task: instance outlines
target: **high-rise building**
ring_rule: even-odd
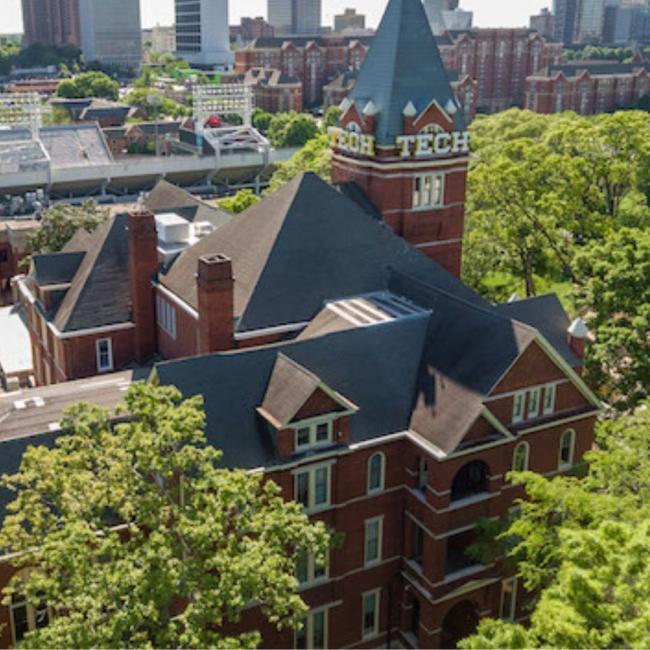
[[[230,67],[235,59],[230,49],[229,32],[229,9],[228,0],[175,0],[176,22],[176,45],[177,55],[194,65],[207,66]]]
[[[539,32],[545,39],[552,39],[555,34],[555,17],[548,8],[543,8],[539,14],[530,17],[530,29]]]
[[[576,39],[577,22],[579,6],[579,0],[554,0],[553,7],[553,13],[555,17],[555,24],[554,28],[555,40],[569,46],[574,43]]]
[[[79,0],[22,0],[24,35],[24,44],[28,46],[37,43],[58,47],[69,45],[80,46]]]
[[[361,30],[365,29],[366,23],[366,16],[358,13],[354,8],[346,8],[343,14],[335,15],[334,20],[334,31],[340,33],[347,29],[348,30],[352,29],[356,30],[361,29]]]
[[[604,22],[602,38],[603,43],[623,46],[635,43],[647,43],[650,39],[650,8],[646,0],[609,0],[610,4],[605,7]]]
[[[602,39],[604,25],[605,11],[607,0],[580,0],[579,5],[576,23],[576,40],[581,43],[593,42],[598,42]]]
[[[142,36],[139,0],[79,0],[79,9],[81,32],[81,48],[86,62],[98,61],[104,64],[115,65],[136,69],[142,64]]]
[[[318,34],[321,30],[322,0],[267,0],[268,20],[278,35],[297,34],[305,35]]]

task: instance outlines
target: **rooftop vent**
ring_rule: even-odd
[[[421,314],[427,311],[405,299],[388,292],[381,292],[330,303],[326,306],[329,310],[356,326],[363,327],[395,320]]]

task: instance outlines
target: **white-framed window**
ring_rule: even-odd
[[[326,579],[328,576],[328,563],[318,563],[314,557],[306,553],[302,553],[297,557],[296,568],[296,577],[301,586],[316,583]]]
[[[512,470],[516,472],[520,472],[527,471],[529,467],[529,461],[530,447],[527,442],[521,442],[514,448]]]
[[[559,456],[559,469],[563,470],[571,468],[574,462],[575,442],[575,432],[572,428],[563,433],[560,441]]]
[[[382,557],[383,520],[383,516],[366,520],[364,527],[365,531],[364,544],[364,565],[367,566],[380,562]]]
[[[295,484],[295,500],[302,504],[308,510],[313,511],[327,508],[330,504],[330,499],[331,465],[321,465],[297,471],[294,476]]]
[[[507,621],[514,621],[516,613],[517,587],[517,578],[513,577],[505,580],[502,583],[502,588],[500,610],[500,618]]]
[[[347,131],[357,133],[362,133],[362,129],[361,126],[357,123],[353,121],[351,121],[345,127]]]
[[[328,609],[311,610],[302,620],[300,629],[295,632],[294,647],[301,650],[324,650],[327,648],[328,632]]]
[[[311,423],[300,426],[296,429],[296,436],[295,447],[297,451],[315,447],[328,445],[332,442],[333,434],[333,424],[332,420]]]
[[[96,359],[98,372],[105,372],[113,370],[114,364],[112,346],[112,340],[109,338],[105,338],[96,340]]]
[[[368,473],[367,492],[370,494],[380,492],[384,489],[385,483],[385,457],[383,453],[379,452],[371,456],[368,462]]]
[[[13,593],[9,607],[10,613],[10,622],[12,638],[14,647],[20,643],[28,632],[45,627],[49,624],[51,616],[47,603],[42,601],[36,605],[29,603],[24,594],[18,593]],[[26,575],[27,571],[23,570],[20,575]]]
[[[528,418],[531,419],[538,417],[540,409],[541,389],[540,387],[531,389],[528,393]]]
[[[156,295],[156,301],[157,321],[162,330],[175,340],[177,335],[176,311],[172,304],[159,295]]]
[[[543,415],[551,415],[555,412],[556,398],[557,387],[556,384],[549,384],[544,386],[543,409]]]
[[[423,209],[442,206],[444,203],[444,192],[445,176],[440,172],[435,174],[428,174],[416,176],[414,180],[413,205],[413,209]]]
[[[513,400],[513,406],[512,423],[514,424],[522,422],[524,419],[525,409],[526,395],[526,391],[520,391],[515,394]]]
[[[362,594],[362,637],[365,639],[379,635],[379,628],[380,600],[381,590],[377,589],[372,591]]]

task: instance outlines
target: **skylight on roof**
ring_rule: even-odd
[[[356,326],[363,327],[393,321],[399,319],[426,313],[424,309],[405,299],[388,292],[379,292],[363,296],[332,302],[327,305],[327,309]]]

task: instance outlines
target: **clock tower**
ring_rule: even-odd
[[[463,116],[448,79],[421,0],[390,0],[376,36],[360,71],[354,89],[341,105],[343,112],[338,126],[330,130],[332,156],[332,182],[344,186],[355,185],[363,191],[385,223],[406,240],[457,277],[461,274],[467,169],[469,160],[469,136]]]

